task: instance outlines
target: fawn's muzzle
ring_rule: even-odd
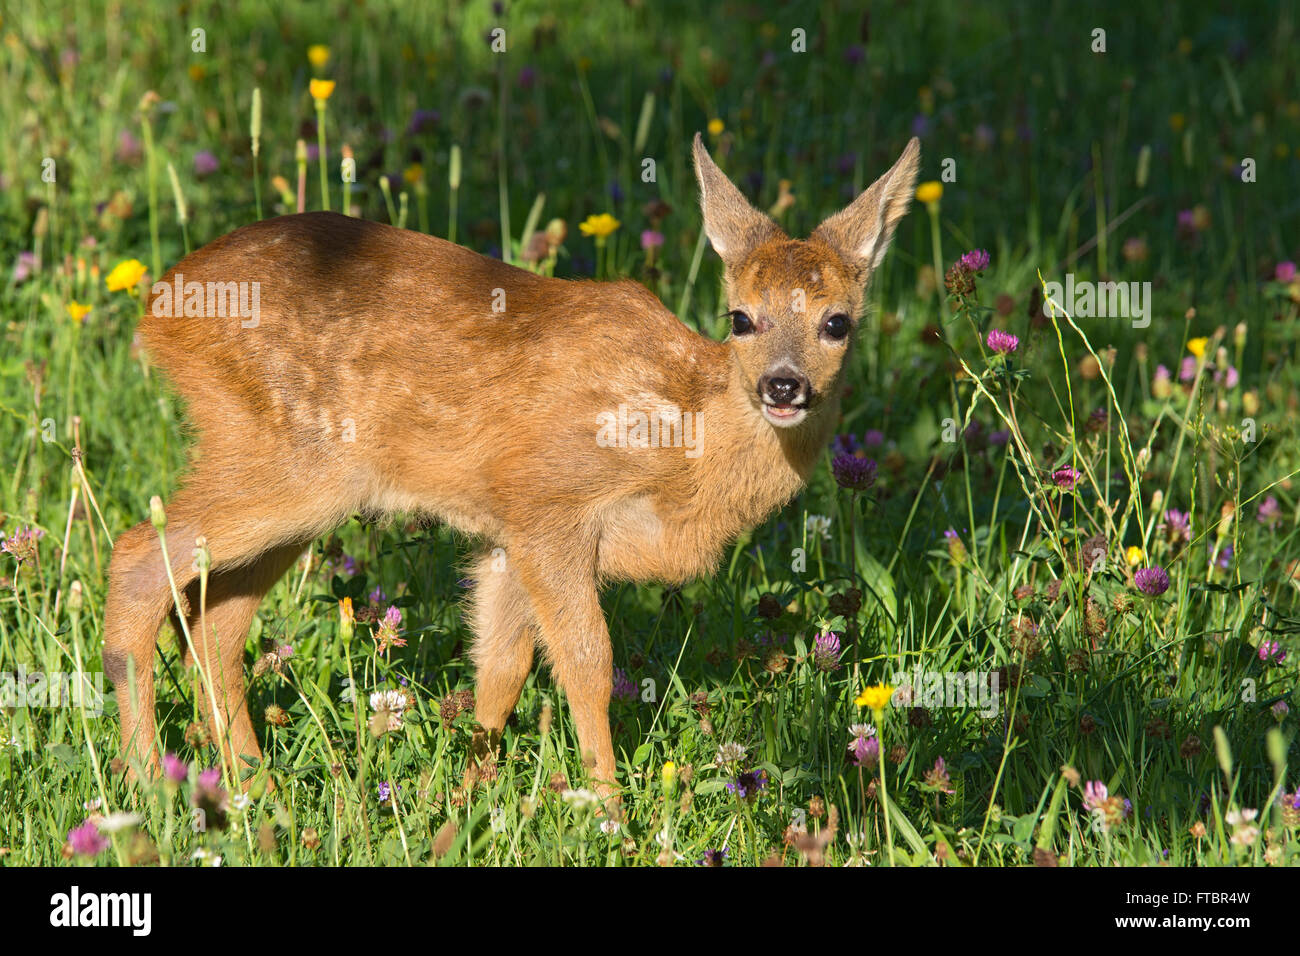
[[[808,406],[812,396],[812,389],[807,378],[787,366],[781,366],[762,376],[758,383],[758,391],[763,415],[773,424],[780,426],[789,426],[799,423],[806,415]]]
[[[809,382],[803,375],[783,369],[763,376],[758,383],[759,394],[764,404],[782,406],[792,405],[799,406],[806,405],[810,394]]]

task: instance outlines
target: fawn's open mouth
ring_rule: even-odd
[[[789,427],[799,423],[807,416],[807,408],[803,405],[781,404],[770,404],[764,401],[761,407],[764,417],[771,423],[780,427]]]

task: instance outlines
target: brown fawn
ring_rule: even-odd
[[[603,581],[682,582],[711,572],[727,543],[793,498],[823,453],[838,419],[841,381],[870,279],[911,201],[919,163],[919,142],[913,138],[890,170],[804,241],[789,239],[770,217],[754,209],[715,164],[696,135],[694,151],[705,233],[723,261],[732,334],[721,343],[694,333],[637,282],[566,281],[536,275],[430,236],[331,213],[294,214],[241,227],[185,258],[153,290],[139,329],[148,352],[178,390],[197,433],[191,474],[166,507],[168,554],[197,655],[216,693],[199,695],[209,727],[230,753],[261,758],[245,702],[244,654],[248,628],[262,597],[312,542],[355,514],[414,513],[434,517],[484,543],[473,570],[471,607],[477,719],[494,748],[539,650],[570,702],[583,756],[603,797],[616,790],[616,766],[608,716],[613,672],[611,643],[599,596]],[[157,634],[175,606],[158,534],[146,520],[116,541],[106,608],[104,666],[117,688],[124,755],[156,767],[153,666]],[[258,314],[187,315],[191,284],[250,282]],[[212,568],[202,610],[190,547],[205,536]],[[169,310],[155,302],[174,281],[179,295]]]

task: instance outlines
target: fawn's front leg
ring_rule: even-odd
[[[608,629],[600,604],[596,580],[594,554],[576,558],[551,551],[543,556],[527,553],[512,557],[520,580],[529,594],[548,664],[568,698],[577,730],[584,763],[590,770],[596,789],[611,814],[617,814],[617,775],[609,719],[609,707],[612,693],[613,657]]]

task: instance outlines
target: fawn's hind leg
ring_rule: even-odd
[[[306,541],[275,547],[246,564],[221,569],[210,574],[205,602],[200,602],[197,582],[191,585],[188,595],[190,610],[188,624],[202,672],[211,684],[211,691],[200,679],[197,691],[200,707],[212,739],[222,751],[236,758],[246,756],[261,759],[261,750],[251,725],[247,708],[244,663],[246,639],[253,616],[266,594],[303,552]],[[186,665],[193,663],[195,655],[186,648]],[[213,696],[216,702],[217,714],[213,715]]]
[[[158,758],[155,741],[153,661],[158,631],[174,604],[156,531],[147,520],[128,530],[115,541],[110,567],[110,585],[106,602],[103,662],[106,675],[114,683],[119,712],[123,758],[137,760],[151,772]],[[191,557],[172,554],[172,565],[178,588],[183,589],[189,580]]]
[[[479,557],[473,573],[475,583],[471,603],[471,626],[475,636],[471,651],[476,669],[475,713],[486,734],[475,738],[475,756],[481,759],[496,746],[499,736],[515,706],[532,666],[537,633],[532,608],[527,594],[504,552]]]
[[[210,549],[214,579],[223,569],[257,565],[260,569],[259,584],[268,575],[275,561],[261,567],[261,559],[274,552],[277,559],[291,562],[295,549],[336,524],[340,514],[326,488],[320,486],[310,493],[265,495],[253,503],[237,489],[253,485],[225,479],[219,483],[197,477],[167,505],[166,541],[177,592],[184,596],[198,574],[193,567],[195,539],[203,534]],[[105,613],[105,643],[103,657],[106,675],[115,683],[119,708],[123,754],[128,761],[134,756],[151,773],[156,766],[153,666],[158,630],[175,603],[156,530],[144,521],[121,536],[116,543],[110,569],[110,584]],[[220,609],[226,602],[218,601],[218,618],[250,616],[257,602],[238,597],[228,613]],[[247,618],[234,644],[242,650]],[[283,566],[265,585],[262,594],[284,570]]]

